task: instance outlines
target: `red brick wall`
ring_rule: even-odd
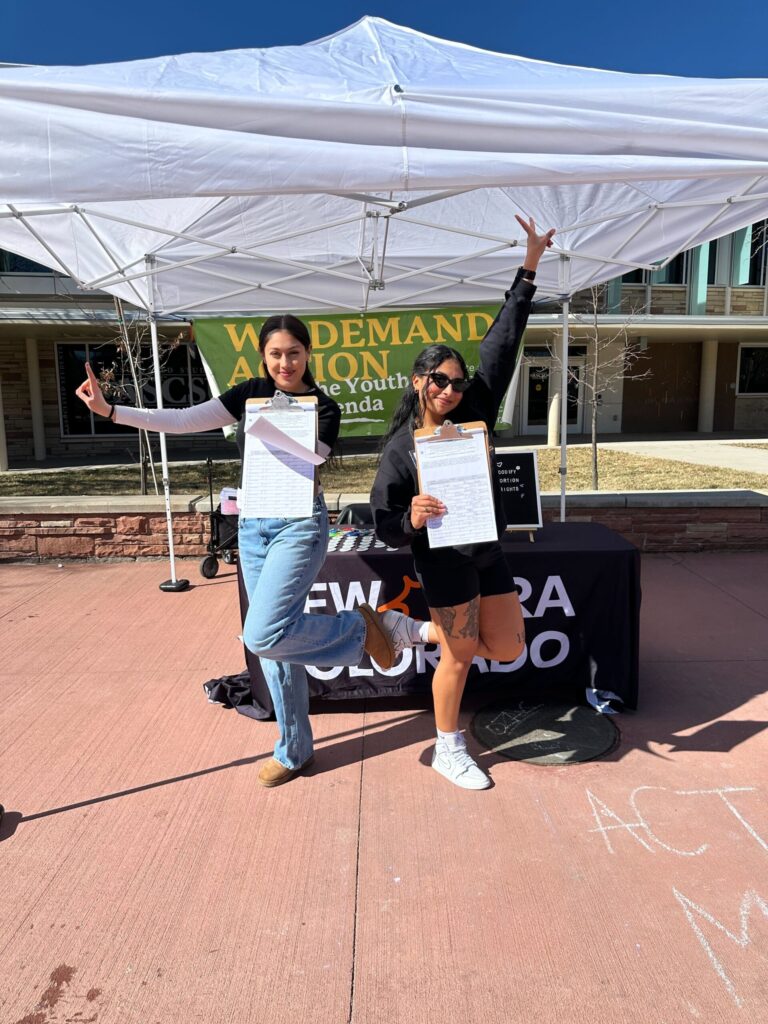
[[[166,521],[164,513],[132,514],[26,514],[0,516],[0,560],[86,559],[164,557],[168,554]],[[209,518],[198,513],[173,513],[175,554],[179,556],[203,557],[208,539]]]

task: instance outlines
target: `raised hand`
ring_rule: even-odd
[[[537,232],[535,222],[532,217],[527,220],[516,214],[516,219],[527,235],[527,252],[523,267],[529,270],[536,270],[541,256],[547,248],[552,247],[552,239],[557,230],[553,228],[542,234]]]
[[[88,361],[85,365],[87,379],[76,390],[76,394],[93,413],[105,417],[110,415],[112,408],[103,395],[100,385]]]

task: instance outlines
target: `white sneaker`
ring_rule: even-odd
[[[432,767],[439,773],[461,788],[476,790],[485,789],[491,787],[491,780],[476,763],[467,750],[463,745],[453,749],[439,739],[435,745],[432,762]]]
[[[419,623],[398,611],[388,610],[380,614],[383,627],[389,635],[394,646],[395,656],[399,655],[405,649],[423,643],[418,633]]]

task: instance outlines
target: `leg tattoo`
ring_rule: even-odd
[[[466,612],[466,618],[462,626],[458,626],[456,622],[457,616],[457,608],[453,606],[432,609],[447,637],[459,639],[477,639],[479,627],[480,596],[469,602]]]
[[[448,636],[452,636],[452,630],[456,615],[456,609],[453,607],[445,607],[432,609],[435,613],[443,630]]]
[[[458,631],[458,636],[470,639],[477,639],[479,632],[479,619],[480,597],[478,596],[469,603],[467,610],[467,615],[465,625]]]

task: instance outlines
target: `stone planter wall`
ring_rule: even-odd
[[[139,515],[48,515],[0,516],[0,560],[88,559],[162,557],[167,556],[168,548],[166,519],[164,513],[148,513]],[[197,513],[173,513],[175,555],[202,557],[207,541],[208,519]]]
[[[744,550],[768,550],[768,497],[765,505],[753,507],[714,506],[696,507],[628,507],[622,509],[609,507],[569,508],[567,520],[599,522],[618,532],[644,552],[673,552]],[[544,519],[559,519],[559,513],[547,508]]]

